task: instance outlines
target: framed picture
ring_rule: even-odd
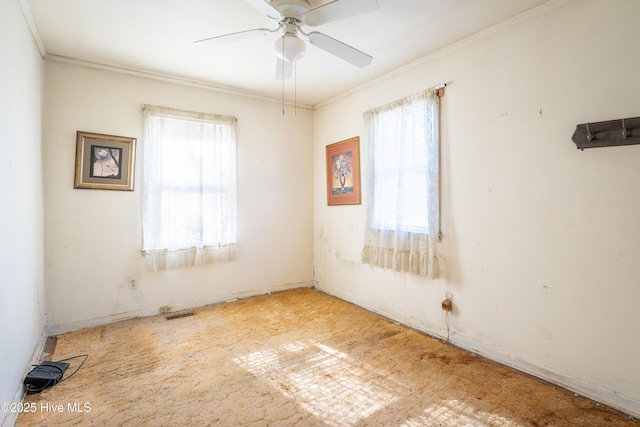
[[[76,141],[76,156],[74,188],[87,189],[120,190],[133,191],[133,186],[136,138],[107,135],[78,131]]]
[[[361,203],[360,174],[359,137],[356,137],[336,143],[332,144],[326,146],[327,187],[327,193],[328,205],[352,205]]]

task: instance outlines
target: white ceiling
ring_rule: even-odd
[[[276,33],[205,49],[192,45],[195,40],[256,28],[274,28],[278,26],[244,0],[27,0],[35,27],[47,57],[59,57],[123,69],[176,77],[280,100],[282,93],[282,82],[275,80],[275,64],[274,42],[280,35]],[[306,56],[297,63],[297,103],[312,106],[458,41],[546,3],[548,0],[378,0],[378,10],[313,28],[373,56],[373,63],[362,70],[309,44]],[[293,99],[293,79],[285,81],[286,99]],[[330,0],[309,0],[314,8]]]

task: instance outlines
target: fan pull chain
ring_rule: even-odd
[[[285,89],[284,84],[285,86],[284,80],[284,76],[282,79],[282,108],[281,115],[284,116],[285,114],[285,103],[284,99],[285,93]],[[284,68],[284,63],[283,66]]]
[[[294,64],[294,117],[298,116],[297,115],[297,61],[295,61]]]
[[[282,111],[281,113],[283,117],[285,114],[285,102],[284,98],[285,94],[285,82],[284,73],[285,66],[284,62],[285,60],[283,55],[282,62],[282,77],[281,75],[282,83]],[[283,35],[282,40],[282,52],[284,52],[285,44],[285,38]]]

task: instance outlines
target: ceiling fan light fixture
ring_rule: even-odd
[[[288,32],[275,41],[275,51],[278,58],[283,59],[289,62],[294,62],[303,58],[306,51],[306,43],[294,34]]]

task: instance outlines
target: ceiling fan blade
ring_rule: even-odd
[[[276,70],[276,80],[286,80],[291,78],[292,73],[293,63],[282,59],[277,59]]]
[[[377,0],[335,0],[331,2],[313,9],[302,15],[304,23],[310,26],[316,26],[337,20],[342,19],[378,9],[378,4]]]
[[[209,38],[200,40],[193,42],[199,47],[206,48],[223,44],[237,41],[257,36],[266,35],[272,31],[268,29],[261,28],[257,29],[243,31]]]
[[[369,65],[373,58],[369,55],[324,34],[317,32],[312,32],[308,34],[308,39],[311,44],[352,64],[358,67],[363,68]]]
[[[265,0],[244,0],[248,3],[270,18],[274,19],[279,20],[283,19],[284,17],[278,10]]]

